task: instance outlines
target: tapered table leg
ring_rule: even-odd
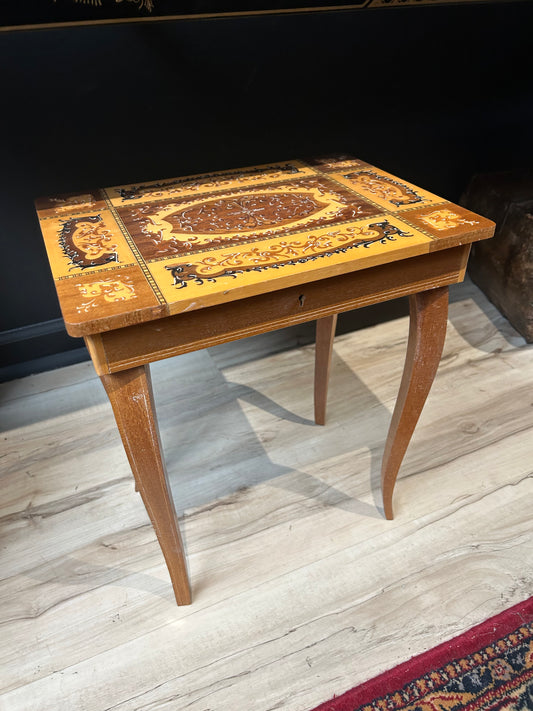
[[[446,332],[448,308],[448,287],[441,287],[410,296],[410,325],[406,359],[401,383],[384,451],[381,476],[382,490],[385,515],[388,520],[393,518],[392,498],[396,477],[435,376],[441,356]]]
[[[149,366],[140,366],[122,372],[100,376],[110,400],[125,450],[135,478],[137,489],[140,493],[154,528],[167,564],[178,605],[191,604],[191,595],[189,581],[176,512],[173,503],[163,456],[154,405]]]
[[[333,343],[334,339],[337,320],[337,314],[316,320],[315,372],[314,389],[314,398],[315,420],[316,424],[325,425],[327,402],[327,396]]]

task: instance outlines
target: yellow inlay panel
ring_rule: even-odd
[[[335,229],[321,228],[283,238],[268,239],[232,248],[210,250],[176,258],[151,262],[147,265],[168,304],[172,304],[171,312],[175,313],[224,301],[229,293],[265,282],[269,284],[268,289],[278,289],[291,282],[296,273],[302,282],[320,278],[324,272],[333,275],[394,260],[399,251],[405,258],[428,252],[432,239],[394,216],[389,215],[370,218],[342,225]]]
[[[332,174],[335,179],[350,187],[362,196],[369,199],[388,211],[395,212],[445,202],[442,198],[405,181],[399,179],[389,173],[371,166]]]
[[[101,210],[94,213],[66,215],[62,218],[49,218],[40,222],[54,279],[92,271],[99,271],[135,263],[135,258],[112,214],[107,210]]]

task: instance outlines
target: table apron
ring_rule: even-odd
[[[470,248],[468,244],[367,269],[361,270],[193,311],[85,337],[95,367],[99,375],[117,372],[166,358],[254,335],[317,319],[369,305],[463,281]]]

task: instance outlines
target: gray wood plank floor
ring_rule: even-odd
[[[189,555],[194,605],[176,608],[162,555],[133,482],[108,403],[89,363],[0,385],[1,459],[0,709],[8,711],[173,711],[233,711],[237,709],[304,711],[532,595],[533,538],[531,516],[533,481],[533,352],[471,283],[453,288],[445,355],[395,488],[395,521],[383,519],[378,483],[380,459],[402,369],[407,330],[405,318],[338,337],[334,349],[327,426],[319,428],[312,423],[312,344],[278,352],[292,334],[273,334],[158,363],[153,368],[158,414],[174,494]]]

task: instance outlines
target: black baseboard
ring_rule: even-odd
[[[0,332],[0,382],[7,381],[89,360],[89,354],[81,339],[72,338],[66,333],[62,318]],[[388,302],[377,304],[341,314],[337,329],[337,335],[360,329],[408,314],[408,302],[405,297]],[[297,342],[301,344],[314,341],[314,325],[293,327],[298,330]],[[287,340],[291,343],[291,337],[287,334]]]
[[[89,358],[88,352],[81,339],[74,339],[67,334],[62,319],[58,318],[42,322],[7,330],[0,332],[0,382],[6,381],[84,361]]]
[[[82,348],[76,349],[13,364],[0,367],[0,383],[59,368],[88,360],[89,354],[86,348]]]

